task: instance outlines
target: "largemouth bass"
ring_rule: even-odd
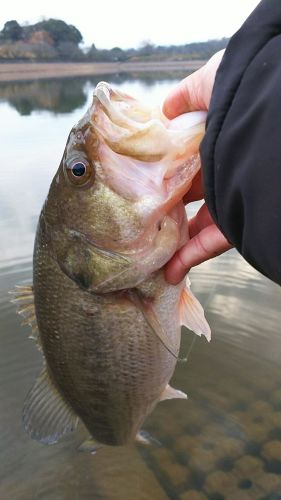
[[[39,219],[34,249],[33,286],[18,287],[15,299],[26,322],[32,326],[32,332],[44,357],[43,370],[26,398],[23,411],[24,426],[30,436],[44,443],[53,443],[76,427],[80,418],[94,440],[107,445],[124,445],[137,439],[144,420],[158,402],[168,398],[186,398],[185,394],[170,387],[169,383],[175,368],[180,346],[180,326],[185,325],[196,333],[210,338],[210,330],[201,307],[184,281],[175,287],[165,282],[163,266],[188,239],[186,212],[182,200],[200,166],[198,149],[204,130],[205,113],[192,113],[171,121],[158,112],[102,82],[96,88],[91,106],[83,118],[71,130],[59,168],[53,180]]]

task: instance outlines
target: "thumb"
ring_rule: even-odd
[[[174,87],[164,101],[162,109],[167,118],[172,119],[183,113],[200,110],[208,110],[210,100],[214,83],[216,72],[224,52],[224,50],[222,50],[213,55],[211,59],[202,67],[187,77]]]
[[[202,67],[199,70],[192,74],[188,76],[173,88],[169,94],[164,101],[162,109],[167,118],[172,119],[184,113],[202,109],[201,104],[198,100],[198,85],[201,77],[202,71]],[[206,111],[206,106],[202,108]]]

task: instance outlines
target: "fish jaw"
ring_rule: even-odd
[[[141,205],[144,210],[147,208],[151,214],[154,210],[161,211],[164,216],[181,200],[191,186],[192,180],[200,168],[199,147],[205,128],[206,112],[199,112],[187,113],[170,121],[158,110],[148,108],[138,101],[112,88],[105,82],[100,82],[95,89],[92,106],[90,112],[92,127],[99,139],[98,153],[103,170],[103,176],[106,182],[115,191],[126,198],[139,202],[139,210]]]
[[[91,118],[91,126],[99,140],[98,155],[101,167],[101,179],[114,192],[131,202],[142,223],[142,231],[129,244],[139,263],[143,252],[150,251],[151,259],[149,265],[145,257],[148,272],[154,272],[166,263],[187,238],[186,231],[183,224],[178,224],[174,209],[182,204],[182,199],[192,184],[192,180],[200,168],[200,161],[198,150],[204,131],[206,113],[202,112],[189,113],[177,119],[170,121],[159,111],[147,107],[138,101],[112,88],[104,81],[97,85],[89,114]],[[173,240],[173,245],[166,242]],[[158,263],[156,263],[155,255],[157,255]],[[158,249],[161,244],[162,252]],[[170,230],[170,237],[166,236]],[[163,239],[166,244],[162,245]]]
[[[111,88],[106,82],[100,82],[94,91],[93,104],[90,112],[94,128],[107,144],[117,153],[147,162],[157,161],[167,157],[178,159],[181,155],[190,156],[196,151],[203,136],[206,117],[206,112],[187,113],[188,118],[182,114],[181,119],[168,120],[160,110],[147,107],[137,100]]]
[[[167,119],[159,112],[144,106],[136,100],[112,89],[108,84],[100,83],[95,90],[92,107],[71,132],[58,174],[52,184],[42,216],[53,253],[62,270],[83,288],[100,294],[136,286],[150,275],[164,266],[187,238],[186,221],[178,214],[183,212],[183,199],[200,167],[198,151],[199,142],[204,132],[204,116],[196,114],[195,119],[185,127]],[[88,189],[74,188],[67,176],[74,161],[86,161],[94,169],[94,180]]]

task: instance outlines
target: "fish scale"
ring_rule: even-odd
[[[146,417],[160,400],[174,398],[187,398],[185,394],[168,386],[178,359],[181,323],[210,339],[210,331],[202,308],[184,281],[175,287],[165,281],[163,267],[188,237],[186,216],[182,199],[200,165],[198,158],[198,146],[203,133],[205,116],[199,113],[184,130],[179,130],[166,119],[135,100],[115,91],[102,82],[97,87],[91,108],[70,133],[61,163],[52,183],[39,219],[34,250],[33,287],[18,288],[15,297],[20,312],[30,324],[43,355],[43,369],[25,401],[23,413],[24,426],[31,437],[47,444],[56,442],[65,434],[75,429],[80,419],[91,434],[85,449],[95,450],[94,441],[106,445],[125,445],[137,439],[145,441],[139,432]]]
[[[44,352],[50,372],[55,374],[62,394],[84,423],[94,438],[104,443],[112,445],[129,441],[133,438],[146,416],[165,387],[174,370],[176,361],[165,348],[144,320],[142,313],[131,303],[126,301],[121,305],[115,304],[112,296],[97,300],[96,296],[80,289],[75,283],[60,272],[57,264],[40,249],[40,258],[34,268],[35,275],[41,278],[35,280],[35,296],[40,298],[36,305],[40,313],[40,330]],[[156,297],[154,305],[156,311],[165,311],[162,319],[166,326],[168,336],[174,339],[173,346],[176,353],[179,349],[180,325],[175,329],[173,318],[177,315],[178,300],[171,301],[170,295],[180,295],[182,286],[174,287],[165,283],[162,272],[141,286],[142,291],[148,289]],[[63,290],[63,296],[60,300],[60,305],[50,308],[49,304],[52,300],[53,290]],[[108,429],[114,428],[114,437],[107,437]],[[53,333],[54,325],[56,330],[60,332],[59,338]],[[127,422],[126,433],[123,422]],[[92,309],[94,314],[86,313]]]

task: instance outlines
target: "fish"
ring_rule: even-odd
[[[147,440],[141,430],[146,418],[160,401],[176,398],[187,399],[187,395],[169,385],[179,357],[182,324],[210,341],[210,330],[202,307],[191,291],[188,279],[175,286],[165,282],[164,265],[189,238],[186,212],[183,199],[200,167],[199,145],[203,136],[206,116],[204,112],[189,113],[169,121],[158,108],[149,106],[101,81],[95,89],[90,107],[70,132],[59,167],[53,179],[39,218],[34,245],[33,268],[33,283],[16,287],[13,299],[26,324],[32,326],[31,334],[43,356],[43,368],[25,400],[23,410],[23,425],[29,436],[42,443],[52,444],[77,427],[80,420],[89,432],[86,448],[94,451],[96,445],[120,446]]]

